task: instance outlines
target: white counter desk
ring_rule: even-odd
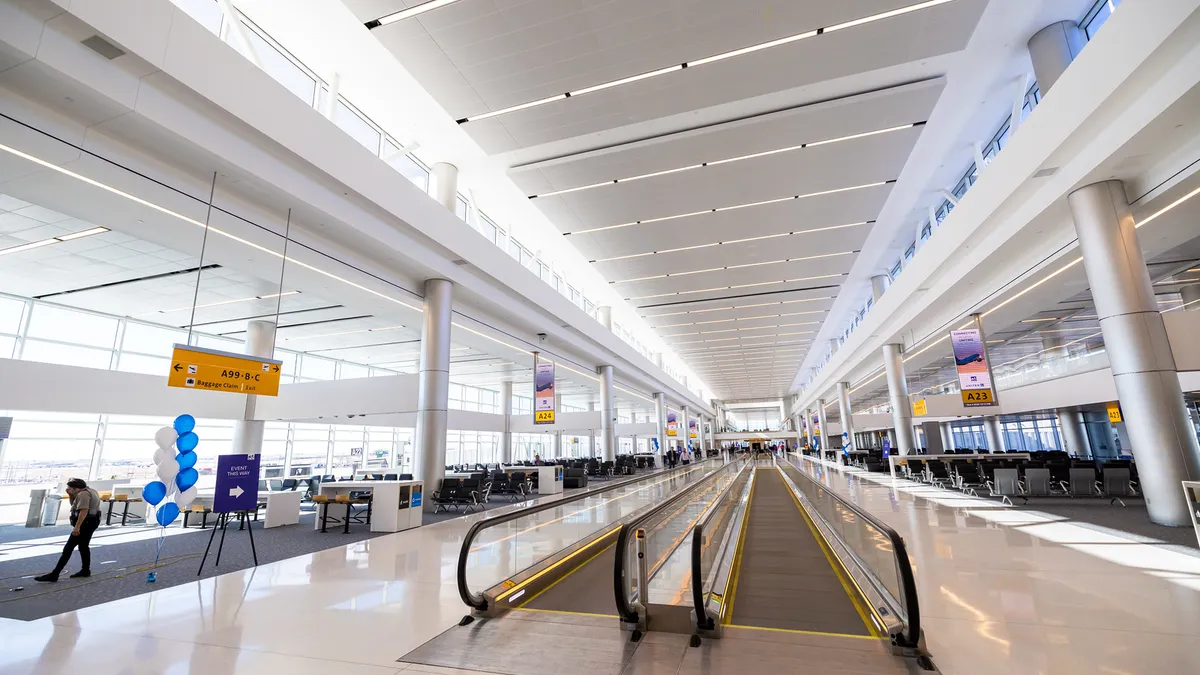
[[[423,486],[422,481],[337,481],[320,484],[319,494],[329,497],[327,517],[342,519],[346,517],[347,505],[335,503],[336,495],[354,492],[371,491],[372,498],[370,532],[396,532],[420,526],[422,522]],[[321,507],[318,507],[317,517],[314,522],[314,529],[321,530]]]

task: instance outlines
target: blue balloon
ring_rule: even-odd
[[[199,475],[196,469],[192,468],[182,469],[176,476],[175,481],[180,492],[183,492],[195,485],[198,480]]]
[[[195,428],[195,418],[188,414],[184,414],[179,416],[174,420],[173,427],[180,435],[191,431]]]
[[[181,433],[176,440],[176,446],[180,452],[188,452],[193,450],[198,446],[199,440],[198,436],[194,432],[188,431],[190,432]]]
[[[165,497],[167,489],[164,483],[160,481],[152,481],[144,487],[142,495],[144,500],[152,505],[157,505]]]
[[[179,515],[180,511],[179,506],[172,501],[164,503],[164,505],[156,509],[156,519],[159,524],[165,527],[175,521]]]
[[[191,468],[196,464],[198,458],[196,453],[192,451],[189,451],[178,454],[175,458],[179,466],[180,470],[183,470]]]

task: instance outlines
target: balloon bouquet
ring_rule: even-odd
[[[157,567],[162,545],[165,528],[177,519],[182,509],[186,509],[197,497],[196,485],[199,475],[195,467],[197,460],[196,448],[200,439],[194,431],[196,421],[191,415],[183,414],[175,419],[172,426],[164,426],[155,433],[155,441],[158,447],[153,456],[158,480],[152,481],[143,488],[143,497],[145,501],[155,507],[155,519],[162,528],[157,547],[155,567]],[[156,572],[152,570],[147,575],[147,582],[156,582]]]

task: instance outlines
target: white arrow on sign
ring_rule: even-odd
[[[232,497],[237,498],[241,496],[244,492],[243,488],[239,486],[235,486],[235,488],[230,489],[229,494]]]

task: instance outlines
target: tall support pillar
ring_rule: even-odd
[[[613,330],[612,325],[612,310],[611,306],[596,306],[596,317],[599,323],[607,330],[611,332]]]
[[[837,385],[837,389],[839,401],[839,411],[841,418],[842,430],[850,450],[854,450],[854,431],[849,390],[850,391],[849,383],[840,381]]]
[[[658,444],[658,448],[657,452],[659,457],[657,464],[659,467],[663,466],[662,458],[666,448],[667,412],[664,393],[658,391],[654,396],[656,424],[656,436]]]
[[[984,418],[985,431],[989,452],[994,453],[1000,453],[1005,452],[1001,425],[998,416],[989,416]]]
[[[902,347],[898,344],[888,344],[883,346],[882,350],[895,437],[893,451],[902,456],[909,454],[915,447],[912,422],[912,408],[908,393],[902,355]]]
[[[444,279],[427,279],[424,284],[423,323],[420,348],[417,413],[414,441],[414,474],[423,481],[427,491],[431,492],[438,489],[445,474],[451,323],[451,314],[453,299],[453,283]],[[428,511],[434,507],[431,499],[426,502]]]
[[[824,399],[817,399],[817,412],[819,432],[817,436],[822,453],[826,450],[831,449],[830,444],[832,437],[828,429],[826,413],[825,411],[826,403]]]
[[[458,170],[456,166],[448,163],[438,162],[431,167],[433,179],[431,183],[434,198],[452,213],[457,213],[457,194]]]
[[[955,449],[951,423],[946,422],[939,423],[939,428],[943,451],[947,451]]]
[[[563,451],[562,440],[563,432],[560,430],[554,432],[553,447],[554,459],[563,458]]]
[[[235,454],[257,455],[261,452],[266,421],[253,419],[256,411],[257,395],[246,395],[244,418],[235,422],[232,447]],[[245,355],[263,358],[273,358],[273,353],[276,325],[273,321],[255,320],[248,322],[244,351]]]
[[[1190,508],[1179,482],[1200,479],[1200,446],[1188,417],[1162,315],[1159,312],[1123,184],[1119,181],[1107,181],[1083,187],[1069,194],[1068,199],[1123,414],[1150,519],[1162,525],[1183,526],[1191,523]]]
[[[1058,409],[1057,414],[1058,424],[1063,443],[1063,449],[1071,455],[1081,458],[1091,458],[1090,448],[1084,428],[1083,414],[1078,411],[1067,409]]]
[[[1047,94],[1086,43],[1086,38],[1078,25],[1070,20],[1055,23],[1045,27],[1032,36],[1027,44],[1038,86],[1043,96]]]
[[[600,392],[602,455],[603,461],[611,461],[615,460],[617,445],[616,427],[617,417],[614,395],[613,366],[604,364],[597,369],[600,376]]]
[[[681,449],[684,450],[688,449],[690,444],[690,411],[688,406],[682,406],[680,411],[679,426],[679,436],[681,440]]]
[[[500,462],[504,465],[508,465],[512,463],[512,434],[511,430],[512,410],[512,381],[501,382],[501,411],[504,417],[504,429],[501,435],[500,444]]]

